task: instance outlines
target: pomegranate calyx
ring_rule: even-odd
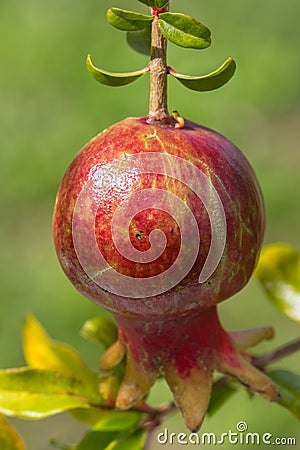
[[[118,339],[117,341],[108,348],[101,357],[99,361],[99,366],[101,370],[106,371],[113,369],[113,368],[121,362],[125,355],[125,349],[124,347]]]
[[[205,416],[210,401],[213,379],[213,372],[217,371],[235,378],[252,391],[257,393],[269,401],[278,400],[278,391],[274,383],[261,371],[251,364],[249,355],[245,353],[245,349],[273,336],[273,330],[269,327],[227,333],[220,324],[216,307],[212,307],[205,311],[167,320],[156,320],[127,317],[116,315],[119,331],[119,340],[126,350],[127,357],[125,374],[117,396],[116,407],[120,409],[128,409],[144,398],[155,382],[160,373],[164,376],[173,394],[176,405],[180,408],[187,427],[192,431],[198,431]]]
[[[193,368],[190,373],[188,379],[182,378],[178,373],[175,368],[170,367],[164,370],[164,376],[173,394],[176,406],[180,409],[187,428],[194,432],[199,430],[205,417],[208,407],[211,395],[212,387],[212,371],[207,369],[206,367],[200,368]]]
[[[257,328],[238,331],[233,331],[229,332],[230,337],[234,340],[235,345],[238,349],[243,350],[255,346],[264,340],[271,340],[274,336],[274,331],[272,327],[261,327]]]
[[[159,370],[155,367],[151,368],[144,365],[140,362],[135,360],[129,349],[127,355],[125,374],[119,389],[115,404],[118,409],[122,410],[126,410],[137,404],[149,391],[154,384],[159,374]]]

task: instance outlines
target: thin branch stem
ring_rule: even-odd
[[[297,339],[286,344],[272,351],[259,356],[252,358],[252,362],[257,368],[261,369],[265,368],[269,364],[279,360],[292,354],[300,350],[300,338]]]
[[[160,408],[154,408],[146,404],[142,406],[132,406],[130,409],[130,411],[138,412],[143,414],[147,414],[150,416],[154,416],[160,413]],[[98,404],[94,404],[90,403],[90,407],[91,406],[105,410],[113,410],[116,408],[114,407],[116,406],[107,404],[107,405]]]
[[[151,450],[152,445],[153,441],[153,439],[154,429],[152,430],[147,432],[146,438],[144,443],[143,450]]]
[[[147,418],[142,424],[143,427],[147,429],[147,433],[146,440],[144,444],[143,450],[150,450],[152,446],[153,438],[154,431],[160,426],[164,417],[169,416],[177,411],[177,407],[173,401],[171,403],[161,406],[156,409],[157,413],[152,416]]]
[[[170,122],[167,103],[167,62],[166,58],[167,48],[167,41],[162,34],[159,25],[159,18],[157,14],[157,10],[153,9],[152,13],[154,17],[152,24],[151,58],[150,67],[150,89],[149,112],[148,119],[150,123],[166,123]],[[168,11],[168,5],[158,12]]]

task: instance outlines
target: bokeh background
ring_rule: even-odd
[[[55,338],[69,343],[77,348],[92,367],[96,367],[99,349],[83,340],[78,333],[85,319],[106,313],[85,299],[73,288],[60,269],[54,251],[51,232],[51,218],[57,188],[65,170],[75,155],[85,143],[102,129],[128,116],[147,115],[149,84],[148,76],[129,86],[120,88],[103,87],[92,80],[85,69],[85,56],[90,52],[96,65],[114,71],[133,71],[146,65],[147,58],[132,51],[126,44],[125,34],[112,28],[104,19],[107,7],[114,6],[146,12],[145,8],[135,0],[86,0],[82,2],[67,0],[26,0],[0,0],[0,105],[1,215],[0,368],[24,365],[21,341],[21,328],[26,314],[32,311]],[[239,65],[234,80],[220,90],[202,94],[189,91],[172,78],[169,84],[169,106],[194,121],[218,130],[236,143],[244,152],[254,167],[264,192],[268,222],[265,242],[285,241],[300,249],[300,125],[300,44],[299,27],[300,5],[298,0],[263,2],[259,0],[172,1],[172,10],[188,13],[210,27],[213,33],[213,45],[205,51],[184,50],[169,44],[169,64],[179,72],[190,74],[205,74],[219,66],[228,56],[233,56]],[[243,388],[214,418],[207,418],[201,431],[222,433],[235,428],[238,421],[246,420],[250,432],[271,432],[274,436],[297,437],[300,443],[299,423],[287,410],[256,397],[250,400]],[[220,306],[222,322],[229,330],[272,324],[276,330],[274,342],[259,345],[260,352],[297,337],[300,326],[288,320],[267,301],[256,281],[252,280],[242,292]],[[75,442],[85,430],[65,414],[40,422],[11,420],[22,433],[30,450],[50,450],[48,439],[53,436],[70,443]],[[151,393],[152,402],[167,401],[171,396],[162,381]],[[286,367],[300,373],[300,358],[298,353],[273,366]],[[166,422],[170,432],[186,431],[179,414]],[[161,448],[153,442],[153,449]],[[170,448],[182,448],[173,444]]]

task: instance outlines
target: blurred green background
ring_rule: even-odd
[[[130,86],[115,89],[99,85],[91,79],[85,68],[85,56],[90,52],[96,65],[114,71],[136,70],[146,65],[147,58],[134,52],[127,46],[125,36],[105,22],[105,10],[112,5],[146,13],[144,6],[133,0],[88,0],[81,2],[66,0],[26,0],[0,0],[0,49],[1,59],[0,82],[1,234],[0,368],[22,366],[21,328],[26,312],[33,312],[55,339],[69,342],[82,352],[87,362],[95,368],[99,349],[81,339],[78,332],[83,322],[88,318],[105,313],[75,291],[59,267],[53,247],[51,231],[51,217],[57,188],[68,165],[83,145],[103,128],[128,116],[147,115],[149,80],[147,76]],[[213,33],[213,45],[202,53],[169,45],[169,62],[178,72],[198,75],[213,70],[229,56],[235,57],[239,68],[232,81],[220,90],[203,94],[189,91],[172,78],[169,84],[169,107],[180,111],[182,116],[217,130],[235,142],[244,152],[254,167],[264,192],[268,221],[266,242],[285,241],[300,249],[300,156],[299,152],[300,130],[300,56],[299,18],[300,5],[298,0],[263,2],[259,0],[172,1],[172,10],[188,13],[210,27]],[[235,429],[237,421],[246,420],[250,432],[270,432],[276,436],[297,437],[300,443],[299,423],[290,413],[257,397],[251,400],[242,389],[215,417],[206,420],[201,431],[222,432]],[[220,306],[222,322],[229,329],[273,325],[277,331],[274,342],[260,345],[258,350],[264,351],[299,335],[299,325],[292,323],[267,302],[256,281],[252,280],[243,292]],[[66,414],[40,422],[12,421],[24,436],[30,450],[49,450],[48,438],[54,436],[71,443],[85,431]],[[298,353],[275,365],[300,372],[300,358]],[[154,403],[171,397],[164,384],[160,382],[151,395]],[[186,431],[178,415],[166,423],[170,431]],[[153,443],[153,450],[161,447]],[[175,444],[169,448],[182,448]]]

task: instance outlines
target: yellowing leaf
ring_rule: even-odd
[[[10,369],[0,371],[0,412],[8,416],[13,416],[31,419],[39,419],[65,411],[77,408],[87,408],[92,404],[102,404],[102,398],[96,389],[96,391],[88,384],[73,377],[67,377],[56,372],[51,371],[26,368],[19,369]]]
[[[3,450],[25,450],[25,447],[22,439],[16,431],[7,421],[0,413],[0,449]]]
[[[66,344],[52,340],[42,326],[32,315],[28,315],[23,328],[23,348],[26,361],[30,367],[40,369],[49,369],[71,377],[75,376],[82,381],[91,385],[96,389],[98,385],[99,381],[97,374],[90,369],[84,362],[76,350]]]
[[[300,322],[300,253],[295,250],[290,246],[282,243],[268,245],[263,248],[255,274],[261,283],[272,303],[291,319]]]
[[[114,404],[119,388],[120,384],[120,380],[118,379],[117,375],[113,374],[101,380],[101,384],[99,386],[99,391],[104,400],[110,404]]]

